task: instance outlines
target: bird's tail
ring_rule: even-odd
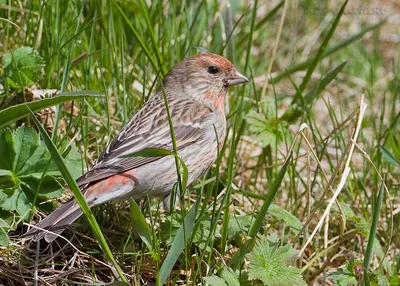
[[[38,241],[44,237],[47,242],[51,242],[60,234],[72,223],[78,218],[82,215],[82,211],[79,205],[75,200],[71,200],[58,208],[54,211],[48,216],[37,224],[35,225],[37,228],[34,227],[28,231],[28,232],[21,236],[21,238],[32,237],[33,241]]]

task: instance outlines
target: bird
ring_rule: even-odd
[[[177,152],[187,167],[188,171],[187,185],[198,179],[216,160],[219,146],[224,140],[226,133],[226,120],[224,108],[224,100],[230,87],[249,82],[248,78],[241,74],[229,60],[220,55],[208,52],[195,55],[184,59],[171,68],[162,80],[159,90],[152,95],[136,112],[100,155],[90,170],[80,177],[76,181],[90,208],[104,203],[132,199],[138,200],[147,196],[152,197],[159,197],[164,200],[164,205],[168,210],[172,190],[178,179],[174,156],[148,157],[129,157],[130,154],[149,148],[162,148],[173,152],[174,149],[164,96],[166,96],[174,132]],[[38,241],[43,238],[50,243],[55,239],[83,213],[76,199],[72,199],[56,209],[22,236]]]

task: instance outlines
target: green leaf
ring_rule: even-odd
[[[22,127],[14,131],[7,129],[0,130],[0,153],[2,157],[2,168],[9,168],[0,170],[0,203],[0,208],[11,212],[15,212],[21,217],[28,219],[27,210],[32,209],[33,202],[38,209],[44,211],[49,211],[49,204],[42,204],[46,200],[60,196],[63,192],[63,184],[61,175],[52,159],[50,154],[40,140],[39,135],[34,129]],[[70,166],[74,166],[75,174],[75,178],[81,174],[81,157],[77,151],[75,145],[71,144],[66,160]]]
[[[253,133],[252,138],[259,143],[262,147],[271,146],[274,150],[275,148],[283,138],[283,129],[281,123],[276,121],[276,116],[275,118],[274,112],[269,112],[262,115],[257,112],[251,109],[248,114],[244,117],[249,125],[249,130]]]
[[[63,177],[67,183],[70,189],[73,193],[76,200],[79,204],[93,231],[98,239],[100,245],[104,253],[108,260],[112,263],[123,282],[127,282],[127,280],[123,273],[121,269],[115,260],[98,224],[91,211],[89,206],[76,182],[69,171],[61,155],[54,144],[44,128],[40,123],[31,110],[29,109],[32,118],[38,128],[49,151],[51,155]]]
[[[13,169],[12,170],[17,173],[28,161],[28,160],[38,147],[40,144],[39,135],[31,128],[18,128],[15,134],[14,143],[14,149],[16,156],[17,160],[14,161]]]
[[[239,281],[239,274],[235,272],[232,268],[226,267],[225,267],[221,270],[220,275],[220,277],[214,275],[202,278],[208,285],[213,286],[239,286],[248,283],[242,283],[242,281]],[[242,272],[242,276],[245,276],[244,272]]]
[[[21,89],[25,86],[29,86],[35,84],[44,73],[45,62],[44,62],[43,58],[39,56],[38,52],[33,50],[31,47],[22,47],[4,55],[3,60],[4,71],[4,75],[7,81],[10,86],[16,89]]]
[[[228,229],[228,239],[231,240],[238,236],[239,235],[245,232],[247,232],[254,218],[252,215],[247,215],[239,216],[233,215],[229,218]]]
[[[227,285],[230,286],[240,286],[239,279],[239,275],[234,272],[232,268],[227,267],[222,268],[221,277],[225,280]]]
[[[293,231],[296,235],[301,230],[303,226],[299,219],[287,211],[283,209],[277,205],[273,204],[271,204],[268,213],[280,220],[283,220]]]
[[[358,281],[356,276],[348,271],[349,270],[339,269],[339,270],[332,274],[327,277],[331,279],[334,281],[334,285],[343,286],[352,286],[357,285],[357,281]]]
[[[384,184],[382,181],[381,185],[380,190],[375,201],[372,218],[371,228],[369,233],[367,247],[366,247],[364,259],[363,264],[364,272],[364,276],[366,280],[366,283],[368,283],[368,271],[373,252],[377,248],[376,244],[380,248],[379,242],[376,239],[377,228],[380,215],[380,212],[384,195],[385,193]],[[383,252],[379,255],[382,256]]]
[[[387,19],[383,19],[383,20],[375,24],[366,27],[360,31],[352,35],[346,39],[342,41],[327,48],[323,54],[322,58],[328,57],[328,56],[358,40],[362,37],[369,32],[377,29],[385,23]],[[307,69],[316,56],[312,54],[308,59],[301,63],[290,66],[284,71],[280,73],[275,77],[271,81],[271,83],[276,83],[281,80],[285,77],[298,71]]]
[[[208,285],[213,286],[228,286],[225,282],[225,280],[215,275],[211,276],[205,277],[203,279]]]
[[[277,193],[284,176],[288,167],[290,161],[293,155],[290,155],[286,160],[285,164],[277,175],[276,178],[272,184],[271,188],[268,192],[267,196],[256,218],[250,228],[248,235],[250,238],[233,256],[230,262],[231,266],[237,264],[248,251],[252,245],[255,238],[258,232],[261,228],[263,224],[265,217],[272,202],[274,198]]]
[[[353,210],[352,210],[350,205],[343,202],[339,202],[340,207],[347,220],[351,220],[356,221],[356,215]],[[336,204],[335,203],[332,207],[332,211],[339,212],[338,208]]]
[[[18,215],[24,219],[28,219],[28,212],[31,208],[33,199],[33,195],[30,194],[30,192],[25,192],[21,187],[16,189],[7,189],[3,190],[0,194],[0,206],[3,210],[10,211],[16,211]]]
[[[0,246],[8,246],[9,242],[7,234],[4,229],[0,227]]]
[[[0,169],[0,189],[13,188],[18,187],[20,181],[16,176],[15,178],[14,173],[8,170],[4,170]]]
[[[29,110],[30,108],[33,112],[37,112],[46,108],[68,101],[76,100],[81,99],[87,97],[91,97],[102,96],[101,94],[96,92],[90,91],[80,91],[78,92],[69,92],[63,93],[57,96],[52,97],[26,103],[24,103],[12,106],[0,111],[0,128],[1,128],[14,122],[29,115]]]
[[[204,220],[200,222],[200,227],[199,227],[194,235],[193,239],[193,243],[197,246],[204,251],[211,252],[212,250],[208,244],[207,243],[209,235],[210,237],[211,222],[207,220]]]
[[[313,87],[303,98],[302,103],[295,103],[297,102],[292,103],[281,117],[280,120],[286,121],[290,123],[297,119],[298,117],[302,115],[306,106],[302,106],[304,104],[308,105],[312,103],[314,99],[318,97],[328,84],[334,80],[338,74],[343,69],[347,62],[344,62],[332,70]]]
[[[130,200],[130,208],[131,220],[135,228],[142,240],[145,244],[149,250],[154,260],[159,260],[159,258],[156,252],[154,251],[150,234],[150,230],[145,218],[143,214],[137,204],[134,200]]]
[[[289,245],[286,245],[282,247],[276,247],[274,243],[270,243],[267,238],[263,238],[261,241],[256,243],[256,245],[252,251],[245,256],[250,261],[249,268],[249,279],[254,280],[261,280],[264,284],[273,286],[276,285],[307,285],[301,274],[301,270],[290,265],[290,261],[294,260],[298,252]]]
[[[379,145],[379,151],[381,152],[383,159],[391,165],[396,167],[400,167],[400,162],[395,158],[393,154],[392,154],[383,146]]]
[[[2,129],[4,130],[0,130],[0,159],[1,157],[0,164],[0,169],[4,169],[8,170],[13,171],[14,162],[16,154],[13,145],[14,140],[12,131],[9,129]]]
[[[198,206],[200,200],[197,200],[196,202],[189,211],[185,217],[183,222],[180,227],[176,235],[165,259],[161,267],[160,272],[160,284],[164,284],[169,276],[177,260],[185,246],[187,241],[189,238],[195,223],[195,219]]]

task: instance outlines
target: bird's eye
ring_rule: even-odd
[[[215,74],[219,72],[219,69],[215,66],[209,66],[208,68],[208,72],[212,74]]]

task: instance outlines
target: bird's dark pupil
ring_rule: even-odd
[[[218,68],[214,66],[209,66],[208,68],[208,72],[212,74],[215,74],[219,72]]]

